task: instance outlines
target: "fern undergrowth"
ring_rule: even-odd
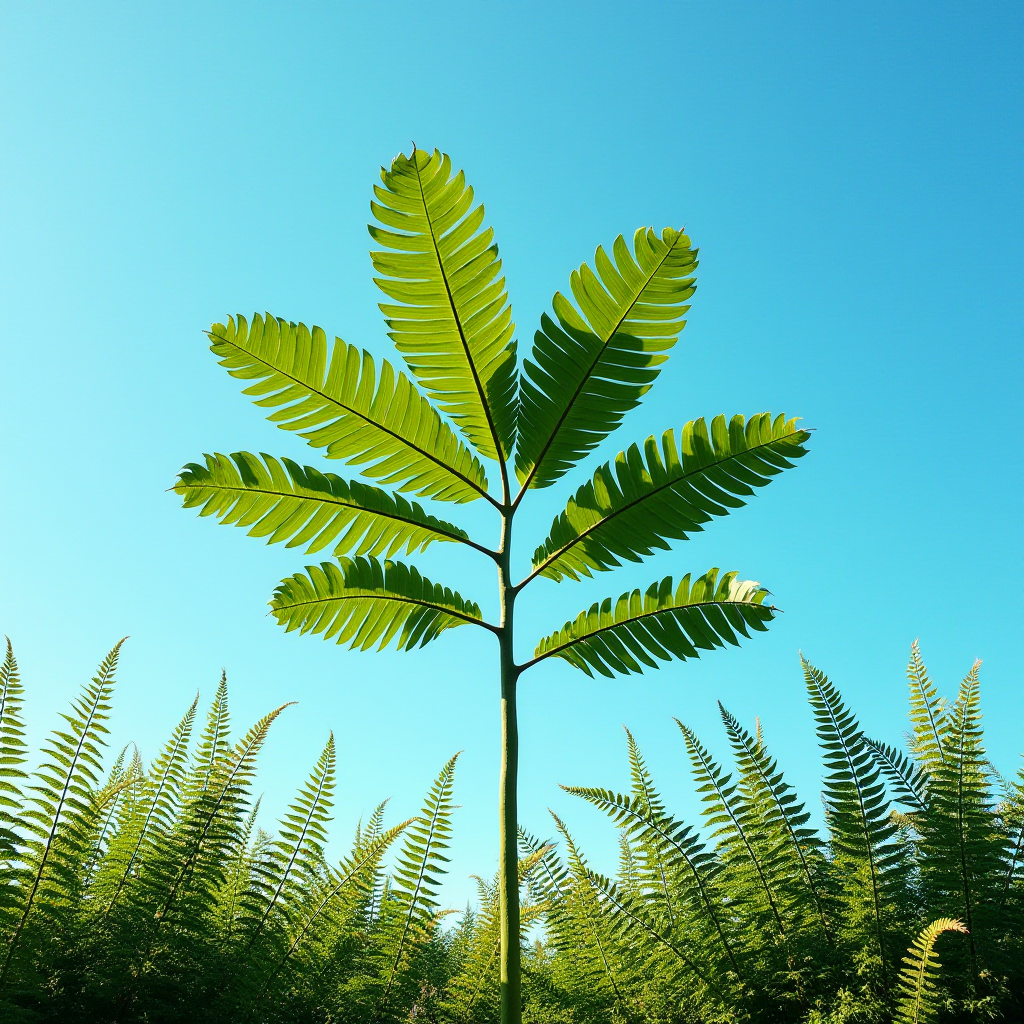
[[[905,748],[867,738],[834,683],[806,661],[802,668],[825,764],[823,829],[816,829],[756,722],[752,731],[721,707],[731,765],[681,722],[680,762],[688,766],[703,804],[701,822],[682,821],[667,809],[634,735],[626,733],[630,791],[565,787],[612,818],[621,852],[614,878],[598,871],[557,816],[550,840],[520,833],[525,1021],[631,1024],[1017,1021],[1024,1011],[1024,770],[1005,782],[986,758],[981,727],[979,664],[971,669],[953,700],[939,695],[914,644],[909,668],[911,720]],[[345,1022],[432,1021],[465,1024],[498,1020],[499,890],[496,878],[479,878],[477,903],[455,917],[440,896],[453,829],[456,755],[443,766],[414,817],[389,826],[380,803],[337,863],[325,856],[338,753],[331,734],[273,834],[261,828],[254,791],[257,757],[280,707],[233,740],[223,677],[202,722],[198,695],[150,762],[131,745],[113,753],[105,772],[107,725],[121,644],[115,646],[31,763],[24,736],[24,691],[9,643],[0,681],[0,1020],[15,1022]]]

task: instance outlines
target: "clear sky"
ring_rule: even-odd
[[[268,828],[313,764],[330,728],[338,735],[340,788],[334,834],[346,842],[358,817],[390,795],[395,819],[410,815],[445,758],[463,749],[448,901],[459,906],[473,889],[468,874],[495,870],[498,745],[496,643],[482,631],[456,629],[420,653],[359,654],[281,631],[265,613],[275,583],[310,560],[183,511],[169,488],[179,467],[209,451],[261,450],[316,464],[316,453],[266,422],[209,354],[202,330],[231,312],[261,310],[314,324],[383,356],[391,354],[369,273],[368,202],[379,167],[411,144],[444,148],[469,174],[497,232],[522,347],[571,270],[622,231],[684,224],[701,251],[699,287],[687,329],[650,397],[585,465],[586,472],[630,442],[701,415],[785,411],[815,428],[811,455],[742,510],[671,553],[585,584],[538,583],[522,606],[523,649],[600,596],[716,564],[767,584],[786,615],[741,649],[615,681],[591,681],[560,661],[533,671],[521,685],[521,821],[546,835],[548,805],[566,818],[600,868],[614,868],[614,831],[595,811],[561,793],[557,783],[626,786],[622,723],[632,727],[675,810],[694,814],[675,715],[724,755],[716,699],[749,724],[760,714],[768,739],[815,812],[820,768],[797,658],[800,649],[838,682],[870,734],[898,741],[905,726],[905,662],[914,637],[947,693],[979,655],[990,750],[1003,773],[1016,772],[1024,744],[1022,478],[1022,121],[1024,9],[1017,3],[287,3],[4,3],[0,8],[0,301],[3,481],[0,628],[13,638],[27,682],[32,736],[37,741],[115,639],[129,633],[116,701],[114,743],[135,739],[150,756],[200,688],[207,700],[226,666],[237,729],[284,701],[297,701],[273,728],[260,773]],[[424,571],[494,609],[492,566],[441,545],[414,560]],[[532,496],[514,557],[521,567],[585,471]],[[440,512],[493,538],[496,522],[485,507]]]

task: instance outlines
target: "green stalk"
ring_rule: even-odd
[[[517,782],[518,760],[518,729],[516,711],[516,684],[521,669],[514,662],[513,635],[513,619],[515,591],[509,576],[512,518],[514,514],[506,501],[502,513],[502,542],[499,550],[498,571],[501,618],[497,633],[499,641],[501,693],[502,755],[499,803],[500,825],[499,882],[501,943],[500,950],[501,1024],[521,1024],[520,919],[518,864]]]

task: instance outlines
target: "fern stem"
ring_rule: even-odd
[[[511,535],[514,511],[508,504],[508,485],[504,477],[504,508],[502,514],[502,536],[499,550],[498,575],[501,619],[498,631],[500,667],[502,750],[499,803],[500,824],[499,891],[501,950],[500,973],[501,1024],[521,1024],[520,911],[519,896],[517,794],[518,758],[518,730],[516,700],[517,682],[521,669],[514,661],[514,613],[515,591],[510,578]]]

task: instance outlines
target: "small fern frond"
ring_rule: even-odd
[[[347,554],[385,556],[422,551],[435,541],[473,544],[463,529],[426,513],[419,503],[359,481],[349,481],[288,460],[236,451],[229,457],[221,454],[205,455],[206,466],[190,463],[182,469],[173,490],[183,498],[183,508],[199,507],[199,516],[216,516],[223,524],[247,528],[248,536],[266,538],[268,543],[285,542],[286,547],[306,546],[309,555],[330,546],[335,557]]]
[[[378,369],[371,355],[336,338],[330,352],[324,331],[268,316],[253,315],[251,327],[241,315],[210,327],[211,350],[232,376],[252,383],[243,391],[261,407],[275,409],[268,418],[283,429],[297,431],[313,448],[326,448],[325,457],[343,459],[350,465],[358,465],[364,475],[405,492],[461,504],[488,495],[483,466],[409,379],[383,359]]]
[[[34,774],[35,783],[28,788],[34,793],[24,811],[23,824],[27,832],[24,883],[20,901],[20,915],[9,941],[0,974],[0,986],[6,979],[26,926],[37,907],[41,905],[53,918],[73,895],[79,883],[78,873],[95,807],[92,796],[99,783],[100,760],[119,656],[123,642],[122,638],[106,656],[92,680],[72,703],[72,714],[61,714],[69,731],[55,730],[45,745],[43,762]]]
[[[910,693],[910,717],[912,725],[912,751],[924,772],[933,773],[944,761],[944,736],[947,725],[946,720],[947,706],[929,675],[921,657],[919,640],[915,640],[912,645],[907,671]]]
[[[6,638],[6,651],[3,665],[0,669],[0,827],[9,830],[17,826],[21,819],[23,796],[21,780],[28,777],[23,769],[27,756],[23,710],[24,692],[19,670],[10,639]]]
[[[407,829],[405,841],[398,855],[393,875],[392,894],[402,912],[395,923],[393,941],[389,943],[388,958],[390,965],[380,1004],[381,1013],[386,1006],[410,942],[419,936],[438,909],[439,875],[445,873],[446,855],[452,831],[454,771],[459,754],[457,753],[446,764],[433,784],[420,815]]]
[[[736,571],[723,574],[719,581],[719,570],[714,568],[692,582],[689,573],[674,588],[671,576],[651,585],[643,594],[640,590],[624,593],[614,602],[608,597],[538,643],[534,657],[524,668],[552,656],[563,659],[592,677],[595,671],[605,676],[643,672],[644,668],[658,668],[658,661],[696,659],[700,651],[740,644],[740,637],[750,637],[748,630],[765,631],[777,609],[763,603],[768,593],[755,582],[738,580]]]
[[[898,1024],[928,1024],[936,1019],[939,1009],[936,998],[935,983],[941,965],[934,950],[935,942],[943,932],[956,932],[966,934],[968,930],[961,921],[948,918],[939,918],[928,925],[918,934],[903,960],[903,966],[899,979],[899,1000],[895,1019]]]
[[[272,613],[286,630],[317,634],[353,649],[383,649],[394,639],[400,650],[411,650],[435,640],[444,630],[467,624],[485,625],[478,605],[441,584],[434,584],[415,568],[402,563],[363,557],[343,557],[338,564],[326,562],[289,577],[278,586],[271,602]]]

